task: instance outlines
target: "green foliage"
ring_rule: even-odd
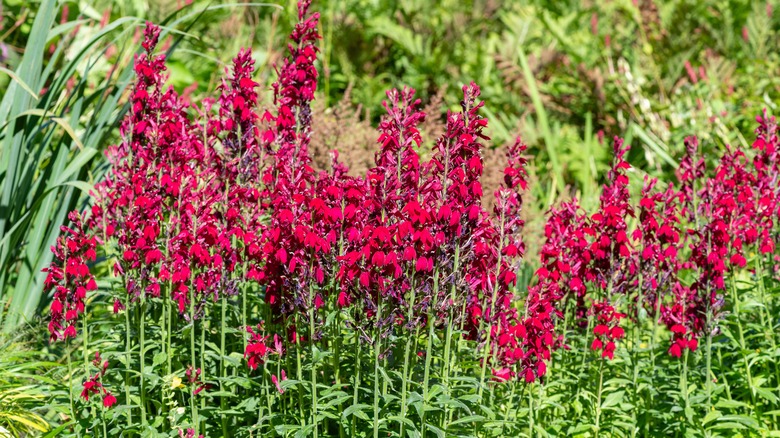
[[[123,19],[93,33],[85,31],[74,37],[72,32],[78,21],[55,26],[55,1],[44,1],[36,13],[24,54],[15,72],[3,69],[12,78],[0,104],[0,123],[3,127],[0,137],[0,184],[2,208],[0,214],[0,324],[4,332],[10,332],[34,317],[39,309],[44,276],[39,271],[52,260],[48,249],[57,237],[67,212],[78,200],[80,192],[89,191],[90,185],[85,182],[92,163],[111,132],[121,107],[119,98],[130,78],[129,70],[114,71],[104,80],[96,80],[91,76],[93,69],[99,69],[101,44],[114,28],[134,22],[132,19]]]
[[[18,335],[12,338],[0,337],[0,437],[17,437],[49,431],[49,423],[42,417],[46,412],[47,393],[46,386],[51,385],[55,381],[43,375],[58,364],[42,360],[41,354],[30,349],[31,344],[19,341],[23,337]]]
[[[499,2],[474,0],[466,2],[382,1],[353,0],[326,2],[322,5],[325,58],[324,88],[329,100],[337,99],[348,84],[353,84],[352,100],[380,114],[378,103],[385,88],[401,84],[412,86],[428,97],[442,86],[459,87],[473,79],[483,85],[483,95],[490,108],[491,137],[499,143],[510,141],[520,133],[528,144],[540,174],[538,194],[548,207],[558,195],[590,197],[596,173],[581,173],[583,162],[600,169],[608,162],[606,155],[594,156],[592,149],[579,147],[583,139],[592,138],[601,130],[607,139],[617,135],[632,140],[632,165],[654,176],[673,177],[674,157],[682,156],[682,139],[689,135],[699,135],[708,153],[717,152],[727,144],[744,144],[753,119],[765,106],[774,111],[778,81],[774,74],[779,61],[776,51],[767,49],[777,42],[779,19],[770,2],[716,1],[561,2]],[[684,66],[689,62],[697,77],[693,81]]]

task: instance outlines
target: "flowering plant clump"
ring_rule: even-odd
[[[556,413],[558,401],[544,401],[545,392],[572,381],[591,407],[594,433],[623,426],[609,408],[619,403],[608,374],[626,362],[633,368],[633,404],[650,403],[640,384],[640,366],[660,360],[678,360],[685,413],[689,412],[688,359],[707,338],[707,368],[711,363],[712,338],[727,317],[727,290],[755,252],[755,273],[777,246],[778,142],[774,118],[760,117],[753,162],[742,149],[727,150],[710,178],[694,137],[686,140],[687,152],[679,167],[679,189],[647,177],[636,202],[632,200],[628,142],[614,138],[614,157],[595,212],[587,212],[576,198],[550,208],[536,270],[526,278],[524,194],[531,189],[526,145],[518,138],[506,151],[503,185],[495,191],[492,212],[482,202],[483,153],[490,140],[478,84],[463,85],[460,111],[448,110],[442,135],[428,142],[419,129],[427,116],[411,88],[388,90],[378,131],[374,164],[363,176],[351,176],[335,151],[329,171],[315,171],[308,149],[317,126],[311,108],[318,85],[318,13],[309,13],[310,1],[301,0],[286,57],[277,65],[271,107],[263,108],[250,49],[240,50],[218,88],[219,96],[192,105],[166,84],[166,58],[157,52],[161,29],[147,22],[119,144],[106,149],[111,168],[97,187],[88,213],[73,212],[54,249],[45,285],[52,293],[49,328],[52,342],[66,341],[66,349],[79,339],[85,365],[74,367],[68,350],[69,379],[84,375],[80,399],[69,393],[71,428],[76,434],[202,436],[407,436],[444,435],[514,436]],[[86,356],[96,344],[113,362]],[[659,330],[665,324],[671,343],[661,345]],[[655,347],[669,352],[670,359],[659,359]],[[775,343],[770,325],[765,338]],[[113,312],[99,312],[104,301]],[[97,395],[101,406],[88,404]],[[708,403],[714,393],[707,383]],[[760,317],[772,321],[768,309]]]

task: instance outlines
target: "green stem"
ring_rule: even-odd
[[[517,381],[511,381],[507,383],[511,385],[511,389],[504,417],[504,420],[501,427],[501,432],[502,436],[506,436],[506,425],[510,423],[510,415],[514,401],[514,398],[517,385]]]
[[[105,418],[105,408],[101,402],[101,419],[103,434],[104,438],[108,438],[107,429]]]
[[[719,347],[717,350],[718,355],[718,359],[719,369],[721,370],[722,374],[723,383],[728,400],[733,400],[731,395],[730,386],[725,372],[723,372],[723,363],[721,350]]]
[[[336,309],[335,329],[334,327],[335,337],[335,351],[333,357],[334,381],[339,390],[342,390],[340,371],[341,363],[341,353],[342,335],[340,325],[341,327],[341,311]],[[345,432],[342,421],[338,421],[339,433],[339,438],[345,438]],[[343,412],[343,404],[339,403],[339,412]]]
[[[299,330],[300,328],[298,313],[295,316],[295,329],[296,333],[295,335],[296,357],[296,374],[299,385],[303,385],[303,377],[301,343]],[[306,426],[306,417],[304,413],[304,407],[302,390],[299,386],[297,389],[299,405],[299,410],[301,426]]]
[[[445,390],[450,394],[449,381],[451,346],[453,323],[453,317],[452,306],[456,301],[456,281],[453,277],[450,293],[447,324],[446,330],[444,351],[443,372],[443,381]],[[456,245],[454,258],[453,271],[453,276],[457,275],[459,271],[460,245]],[[442,429],[446,432],[450,414],[448,405],[445,404],[442,425]]]
[[[480,379],[480,383],[478,391],[478,397],[481,402],[482,398],[489,355],[491,351],[492,330],[488,322],[486,333],[487,332],[481,366]],[[488,309],[490,318],[495,318],[494,309],[495,302],[497,298],[500,273],[502,262],[502,252],[499,250],[495,276],[495,284],[493,288],[492,294]],[[500,220],[500,230],[499,248],[503,248],[504,244],[504,228],[505,218],[502,212]],[[483,325],[482,320],[480,323],[481,329]],[[486,321],[487,317],[482,319]]]
[[[685,408],[684,412],[687,419],[688,412],[690,412],[690,406],[688,394],[688,383],[687,378],[688,364],[687,364],[689,353],[689,349],[686,348],[683,356],[682,365],[681,363],[680,388],[681,394],[683,398]]]
[[[534,437],[535,418],[536,414],[534,406],[533,391],[531,385],[528,385],[529,403],[529,430],[528,437]]]
[[[318,422],[317,417],[318,405],[317,388],[316,361],[315,354],[316,348],[314,340],[315,338],[315,316],[314,293],[313,285],[310,282],[309,287],[309,342],[310,342],[312,358],[311,359],[311,380],[312,402],[312,417],[313,433],[315,438],[318,438]]]
[[[195,326],[194,295],[191,290],[190,296],[189,311],[191,328],[190,329],[190,341],[191,361],[191,365],[194,369],[196,362],[195,337],[196,324]],[[195,398],[191,393],[190,395],[190,404],[192,420],[192,425],[196,435],[198,435],[199,425],[197,408]]]
[[[760,312],[761,322],[762,326],[765,330],[765,336],[770,340],[772,351],[777,351],[777,346],[775,338],[776,334],[773,328],[772,318],[769,312],[771,305],[766,299],[764,279],[764,273],[762,260],[763,256],[760,251],[760,248],[756,247],[756,272],[755,274],[758,285],[759,295],[759,300],[763,305]],[[780,386],[780,367],[778,367],[777,361],[770,361],[774,364],[776,380]],[[767,276],[771,278],[772,271],[768,271]]]
[[[203,319],[201,326],[201,336],[199,348],[200,366],[201,372],[205,373],[206,370],[205,365],[205,335],[207,327],[207,323],[211,329],[210,320],[208,312],[209,308],[208,306],[204,306],[204,310]],[[201,430],[204,436],[208,435],[206,428],[207,424],[206,422],[206,418],[201,418],[202,425]],[[201,403],[201,410],[205,410],[206,406],[206,401],[205,397],[200,397]]]
[[[659,332],[660,306],[661,308],[662,297],[659,289],[657,293],[654,311],[653,322],[653,328],[651,342],[651,370],[655,371],[656,351],[656,347],[658,343]]]
[[[167,323],[166,344],[167,375],[170,376],[172,375],[172,364],[171,366],[172,357],[171,338],[173,331],[173,310],[170,298],[165,300],[165,302]]]
[[[130,301],[129,296],[127,294],[124,312],[125,316],[125,337],[126,335],[125,351],[126,365],[124,377],[125,403],[129,408],[127,410],[127,426],[129,430],[133,425],[130,390],[130,369],[132,361],[131,360],[131,343],[130,318],[129,314],[130,310]]]
[[[361,370],[360,355],[360,333],[356,328],[355,333],[355,369],[353,383],[353,405],[357,405],[359,400],[360,374]],[[356,436],[356,416],[352,416],[351,432],[352,437]]]
[[[712,313],[711,304],[708,292],[705,330],[707,331],[706,344],[706,370],[705,379],[707,399],[706,412],[709,413],[712,406],[712,379],[711,375],[712,351],[712,334],[713,328],[711,324],[712,318]]]
[[[106,421],[105,420],[105,407],[102,402],[101,404],[100,402],[100,416],[102,425],[103,435],[104,438],[108,438]],[[102,388],[103,384],[102,375],[99,379],[99,381]]]
[[[381,348],[381,327],[382,301],[381,292],[377,292],[377,310],[374,346],[374,382],[373,421],[373,438],[379,438],[379,382],[380,378],[379,363],[379,359]]]
[[[241,325],[243,345],[243,351],[245,352],[247,347],[248,341],[248,334],[246,330],[247,324],[247,285],[245,280],[242,284],[242,304]],[[243,266],[243,278],[247,277],[246,276],[246,265]]]
[[[638,283],[637,317],[637,321],[634,327],[633,334],[632,356],[633,368],[633,392],[635,409],[632,410],[632,415],[634,423],[638,423],[637,407],[639,406],[639,391],[638,387],[639,371],[639,345],[641,337],[640,332],[639,334],[644,319],[640,317],[644,308],[643,279],[640,261]],[[632,431],[632,435],[635,435],[636,427]]]
[[[145,322],[146,300],[144,290],[141,294],[139,333],[139,342],[140,346],[139,357],[140,381],[140,385],[139,389],[140,395],[141,421],[144,426],[147,424],[146,413],[145,376],[144,378],[145,368]]]
[[[85,309],[82,320],[83,324],[83,347],[84,353],[83,355],[85,372],[89,376],[89,342],[88,319],[88,314]]]
[[[190,275],[189,282],[190,286],[189,293],[189,312],[191,328],[190,329],[190,341],[191,365],[194,374],[194,368],[196,364],[195,333],[196,329],[195,316],[195,306],[194,308],[195,294],[194,286],[195,268],[194,263],[191,263],[190,268]],[[200,427],[195,396],[190,392],[190,404],[192,420],[192,424],[195,436],[198,436]],[[198,231],[197,216],[193,221],[192,235],[197,239]]]
[[[599,436],[600,429],[601,413],[602,398],[603,384],[603,370],[605,359],[601,357],[600,361],[599,372],[599,382],[597,394],[596,412],[595,427],[596,431],[595,432],[596,436]]]
[[[73,391],[73,371],[71,359],[70,342],[68,338],[66,338],[66,351],[68,371],[68,376],[67,380],[69,391],[70,413],[72,421],[78,421],[76,414],[74,402]]]
[[[408,373],[410,352],[412,344],[408,339],[405,345],[404,361],[402,373],[401,404],[401,418],[406,420],[407,410],[407,389],[409,376]],[[408,310],[407,312],[406,323],[410,324],[413,317],[414,308],[416,297],[416,290],[414,286],[414,279],[412,276],[411,293]],[[405,421],[400,421],[400,437],[405,437]]]
[[[755,397],[753,380],[749,362],[746,353],[746,344],[744,336],[744,331],[741,322],[740,310],[741,304],[738,290],[735,284],[735,281],[732,277],[730,284],[734,298],[734,312],[738,330],[740,353],[742,357],[745,369],[752,404],[758,412],[758,407],[756,403]]]
[[[220,374],[222,378],[219,384],[220,392],[224,391],[223,383],[226,379],[227,376],[225,364],[225,357],[226,353],[225,346],[226,307],[227,307],[226,298],[224,292],[221,297],[221,313],[220,336]],[[221,417],[222,433],[223,438],[228,438],[227,417],[225,413],[226,405],[226,398],[222,395],[220,398],[220,408],[223,412],[220,416]]]
[[[426,413],[428,405],[429,381],[432,356],[432,351],[434,335],[435,321],[437,312],[438,302],[439,283],[438,278],[438,266],[434,271],[433,297],[432,307],[429,310],[427,321],[428,329],[428,336],[426,342],[426,351],[423,386],[423,407],[421,415],[421,433],[423,438],[426,436]]]

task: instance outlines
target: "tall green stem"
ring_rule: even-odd
[[[632,356],[633,368],[633,384],[634,406],[639,407],[639,391],[638,387],[639,371],[639,345],[641,337],[640,332],[644,320],[641,316],[644,305],[643,283],[643,279],[641,267],[641,263],[640,261],[638,284],[637,317],[637,321],[634,327],[633,334]],[[638,423],[637,409],[635,408],[632,412],[634,423]],[[636,429],[632,429],[634,432]]]
[[[83,324],[83,356],[85,371],[86,374],[89,375],[89,340],[88,317],[88,312],[85,310],[83,314],[82,322]]]
[[[144,291],[141,291],[139,334],[139,342],[140,346],[139,357],[140,383],[139,391],[140,395],[141,421],[144,426],[147,424],[146,414],[145,383],[145,322],[146,300]]]
[[[69,338],[66,338],[66,351],[68,371],[68,375],[67,382],[69,391],[69,395],[70,411],[71,420],[77,421],[77,419],[74,402],[73,391],[73,371],[71,359],[70,343]]]
[[[382,300],[381,292],[377,292],[377,310],[375,334],[374,345],[374,379],[373,424],[373,438],[379,438],[379,386],[380,374],[379,359],[381,348],[381,330]]]
[[[763,305],[760,310],[760,316],[762,327],[766,330],[765,335],[769,340],[773,351],[778,351],[775,337],[776,334],[773,328],[772,317],[769,311],[771,307],[771,303],[766,300],[763,265],[762,260],[763,256],[761,253],[760,248],[756,248],[756,270],[755,277],[757,281],[759,293],[759,300]],[[771,361],[774,366],[776,381],[780,386],[780,367],[778,367],[777,361]],[[767,276],[771,278],[772,271],[769,271]]]
[[[685,408],[684,412],[686,417],[690,411],[690,407],[688,393],[688,382],[687,378],[689,349],[685,349],[683,356],[681,367],[680,384],[680,391],[684,401]]]
[[[296,333],[295,336],[296,358],[296,374],[299,386],[303,384],[303,377],[301,343],[299,329],[300,331],[299,317],[296,312],[295,319],[295,329]],[[303,393],[300,387],[297,388],[300,420],[302,426],[306,426],[306,417],[304,413]]]
[[[247,282],[243,281],[241,286],[242,298],[241,328],[242,332],[243,350],[241,350],[245,352],[247,347],[248,341],[248,333],[246,332],[247,322]],[[246,267],[245,263],[242,267],[243,271],[243,278],[246,278]]]
[[[359,396],[360,378],[361,368],[360,345],[360,333],[356,328],[355,333],[355,368],[353,382],[353,405],[357,405],[359,401]],[[351,432],[351,436],[356,436],[356,416],[352,416]]]
[[[740,353],[742,357],[744,365],[749,388],[750,388],[750,393],[752,405],[757,408],[757,404],[756,404],[753,380],[749,361],[746,354],[746,345],[743,328],[741,322],[741,317],[740,312],[741,308],[741,304],[738,290],[735,284],[735,280],[732,278],[730,282],[733,298],[734,296],[734,312],[738,330]]]
[[[125,316],[125,335],[126,339],[125,348],[125,354],[126,364],[124,376],[125,403],[128,407],[132,406],[130,392],[130,369],[132,361],[131,358],[131,340],[132,338],[130,330],[130,302],[129,295],[126,294],[126,299],[124,312]],[[129,430],[133,425],[132,408],[127,408],[127,426]]]
[[[534,437],[535,417],[535,412],[533,394],[533,390],[531,385],[528,385],[529,403],[529,430],[528,437]]]
[[[315,302],[313,285],[310,282],[309,287],[309,341],[311,348],[311,381],[312,403],[312,416],[313,434],[315,438],[318,438],[318,428],[317,413],[318,407],[316,359],[315,332],[315,310],[314,300]]]
[[[605,359],[601,357],[600,361],[599,372],[599,381],[597,395],[596,411],[595,428],[596,429],[595,434],[598,438],[600,432],[601,416],[602,413],[601,408],[602,402],[603,380],[603,370]]]
[[[195,267],[193,263],[191,263],[190,270],[190,275],[189,282],[190,286],[189,293],[189,314],[191,327],[190,328],[190,341],[191,363],[191,367],[195,368],[196,364],[195,333],[196,331],[194,300],[195,302],[195,287],[194,283]],[[194,395],[190,394],[190,404],[193,427],[195,435],[198,436],[198,432],[200,427],[196,402]],[[192,235],[196,238],[198,229],[197,224],[197,217],[195,217],[193,221]]]
[[[421,433],[423,438],[426,436],[426,414],[428,403],[430,369],[433,354],[432,353],[433,340],[435,335],[434,330],[438,304],[439,281],[438,276],[438,267],[434,270],[433,299],[432,306],[429,310],[429,314],[427,319],[428,331],[428,335],[426,343],[426,352],[423,387],[423,407],[421,415]]]
[[[222,378],[219,384],[220,392],[224,391],[223,383],[226,379],[227,376],[225,364],[225,354],[226,356],[225,343],[226,309],[227,308],[226,297],[224,292],[221,297],[221,313],[220,336],[220,374]],[[226,406],[226,398],[222,395],[220,398],[220,407],[223,412],[221,415],[222,434],[223,438],[228,438],[227,417],[224,413]]]
[[[446,330],[444,351],[443,372],[443,381],[445,389],[448,393],[450,392],[449,381],[451,345],[453,326],[453,306],[456,301],[456,281],[453,277],[450,293],[447,324]],[[459,271],[460,257],[460,245],[456,244],[452,275],[456,276]],[[450,413],[448,405],[445,405],[443,419],[442,429],[446,431]]]
[[[706,368],[705,381],[707,398],[706,411],[708,413],[710,412],[712,404],[712,379],[711,374],[712,352],[712,337],[713,327],[711,326],[712,316],[711,302],[708,292],[705,331],[706,329]]]
[[[402,373],[401,404],[401,418],[406,420],[407,408],[406,404],[407,398],[407,388],[409,376],[408,373],[410,350],[412,345],[408,339],[405,344],[404,361]],[[412,322],[414,308],[416,297],[416,290],[414,286],[414,280],[412,276],[411,294],[406,319],[407,324]],[[400,436],[405,437],[405,421],[400,421]]]
[[[196,326],[195,323],[194,296],[191,290],[191,294],[189,302],[190,330],[190,341],[191,363],[191,367],[195,368],[196,360],[195,337]],[[190,404],[192,420],[192,425],[196,435],[198,434],[199,427],[198,414],[195,398],[191,393],[190,398]]]
[[[201,323],[201,334],[199,347],[200,369],[203,373],[206,370],[205,365],[205,335],[207,328],[207,323],[209,329],[211,329],[209,313],[209,307],[204,305],[203,315],[203,319]],[[206,430],[207,425],[205,418],[201,418],[202,423],[201,432],[205,435],[203,436],[209,435],[207,429]],[[205,410],[206,406],[206,397],[200,397],[201,405],[201,410]]]

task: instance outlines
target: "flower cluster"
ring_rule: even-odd
[[[275,343],[276,349],[273,347],[268,345],[268,336],[263,334],[263,324],[258,324],[256,333],[251,327],[247,327],[247,331],[250,336],[244,355],[244,356],[247,361],[247,366],[254,371],[260,365],[264,363],[268,355],[275,352],[281,355],[281,342],[277,334],[275,337]]]
[[[620,322],[626,315],[616,311],[612,305],[605,301],[593,303],[591,310],[595,316],[595,326],[593,330],[595,337],[591,345],[591,349],[595,351],[600,351],[603,358],[613,359],[616,346],[615,342],[623,338],[624,334],[624,329],[620,326]]]
[[[777,134],[777,124],[774,116],[768,117],[765,110],[763,117],[756,117],[759,125],[756,131],[757,137],[752,146],[756,153],[753,162],[756,184],[755,188],[757,200],[756,209],[756,222],[757,226],[756,235],[760,254],[774,254],[776,243],[772,235],[772,231],[780,217],[780,141]]]
[[[109,367],[109,362],[106,360],[102,360],[99,352],[96,352],[92,364],[96,368],[98,369],[97,373],[87,379],[83,384],[83,389],[80,396],[86,401],[89,401],[90,396],[95,395],[101,395],[103,406],[109,408],[116,404],[117,400],[115,396],[103,386],[103,379]]]
[[[220,280],[219,271],[223,262],[219,254],[210,255],[207,246],[215,242],[218,235],[212,206],[217,199],[208,169],[209,159],[201,140],[200,129],[187,116],[185,105],[174,90],[164,86],[165,56],[153,54],[161,31],[149,23],[144,33],[144,53],[137,56],[135,62],[137,80],[132,93],[131,109],[120,128],[123,140],[118,147],[109,149],[108,154],[112,167],[107,179],[98,185],[98,202],[93,210],[93,216],[104,219],[96,223],[107,237],[116,237],[121,257],[114,270],[125,277],[129,299],[132,303],[143,296],[160,297],[162,283],[171,282],[171,296],[178,304],[179,312],[184,314],[194,289],[202,295]]]
[[[323,306],[358,307],[365,323],[381,331],[447,322],[462,326],[471,338],[486,342],[497,363],[507,367],[519,361],[542,377],[554,340],[535,329],[526,337],[518,327],[532,327],[557,313],[550,306],[556,295],[545,294],[529,304],[528,320],[522,322],[512,304],[517,265],[525,250],[518,234],[522,228],[520,191],[526,188],[524,146],[519,142],[510,149],[505,188],[498,191],[496,215],[492,216],[481,205],[482,150],[487,122],[481,115],[480,87],[473,83],[463,87],[462,111],[448,113],[445,133],[437,140],[431,158],[423,161],[418,150],[423,141],[417,126],[424,118],[412,89],[390,90],[386,104],[387,113],[380,122],[376,165],[363,177],[350,177],[335,155],[331,172],[315,173],[307,150],[311,128],[310,104],[316,90],[317,14],[308,15],[309,2],[301,1],[287,56],[277,70],[279,78],[273,85],[275,109],[260,112],[250,52],[242,49],[222,85],[215,116],[209,101],[199,113],[205,117],[204,128],[190,118],[187,106],[171,87],[165,88],[165,58],[154,54],[160,29],[150,24],[144,33],[143,52],[135,60],[137,81],[131,94],[131,109],[121,126],[122,142],[108,152],[112,167],[105,181],[98,185],[98,201],[92,212],[94,228],[117,243],[119,255],[114,271],[125,279],[128,299],[115,301],[115,313],[145,297],[171,299],[186,320],[202,317],[209,302],[238,293],[241,272],[261,286],[271,312],[268,322],[286,321],[277,331],[287,334],[287,342],[319,341],[320,333],[303,333],[301,322],[311,321]],[[246,327],[249,338],[244,354],[250,368],[256,369],[271,352],[283,353],[275,335],[273,349],[268,344],[269,334]]]
[[[595,339],[592,344],[592,349],[602,351],[602,357],[613,359],[616,341],[622,338],[623,330],[618,326],[620,321],[625,315],[616,311],[612,304],[615,296],[627,294],[636,273],[635,259],[630,255],[634,247],[629,240],[627,220],[635,215],[628,189],[629,180],[626,171],[631,167],[625,159],[630,147],[622,139],[615,137],[613,145],[613,164],[607,176],[609,182],[603,187],[598,211],[592,215],[584,231],[591,239],[588,250],[591,260],[585,271],[586,278],[594,284],[596,291],[589,311],[596,323],[594,330]]]
[[[618,296],[630,296],[628,306],[645,307],[671,330],[672,338],[668,353],[679,358],[685,349],[695,350],[703,333],[714,328],[724,302],[723,294],[728,270],[746,267],[745,246],[755,245],[759,253],[769,252],[774,246],[771,235],[777,211],[777,157],[774,119],[759,118],[760,125],[754,147],[757,153],[751,165],[744,152],[738,149],[729,149],[722,157],[712,177],[707,178],[704,160],[698,156],[698,140],[694,137],[685,139],[686,153],[678,170],[680,189],[670,184],[662,192],[656,189],[657,181],[646,179],[638,205],[638,226],[629,234],[628,223],[635,213],[628,190],[628,164],[625,159],[629,147],[616,137],[614,144],[614,161],[601,196],[599,210],[589,217],[580,214],[575,202],[552,210],[545,229],[547,239],[541,253],[542,266],[536,273],[537,282],[529,288],[527,303],[533,303],[545,296],[551,296],[553,303],[569,295],[576,296],[580,318],[590,314],[595,322],[593,348],[610,360],[614,355],[615,343],[624,336],[618,322],[626,315],[614,308]],[[537,328],[555,333],[555,317],[548,322],[540,322]],[[693,282],[687,282],[679,275],[682,270],[693,271]],[[591,304],[587,313],[583,310],[589,300]],[[521,334],[527,336],[527,326]],[[526,372],[527,380],[533,376]]]
[[[639,275],[636,285],[649,293],[643,295],[643,302],[637,303],[638,307],[644,307],[647,303],[652,311],[659,305],[662,292],[673,282],[677,281],[677,273],[679,266],[678,259],[681,243],[681,222],[680,213],[681,193],[671,185],[663,192],[655,191],[657,180],[645,178],[639,203],[639,224],[632,234],[633,239],[637,245],[637,249],[634,253]]]
[[[189,385],[192,389],[192,395],[196,396],[200,393],[205,389],[206,389],[210,386],[203,381],[201,376],[202,372],[200,368],[196,368],[189,364],[185,372],[185,376]]]
[[[90,272],[89,263],[95,261],[96,255],[97,238],[85,230],[82,217],[76,210],[67,215],[71,223],[69,227],[65,226],[60,227],[62,234],[51,249],[54,256],[52,263],[43,271],[47,273],[45,281],[45,289],[53,292],[53,297],[50,309],[50,320],[48,327],[51,341],[64,340],[77,337],[76,324],[80,315],[85,312],[85,303],[87,292],[97,290],[97,285],[94,275]]]
[[[88,223],[97,234],[117,245],[115,273],[123,278],[127,294],[114,302],[115,313],[149,299],[171,302],[188,324],[206,316],[214,302],[240,299],[246,307],[246,291],[260,291],[268,308],[243,310],[241,334],[246,365],[256,371],[273,355],[286,353],[285,344],[321,343],[328,323],[323,309],[348,314],[361,339],[379,344],[427,326],[430,339],[438,328],[458,328],[466,339],[477,343],[483,369],[490,367],[498,380],[520,378],[530,383],[544,377],[553,352],[566,344],[558,322],[564,317],[563,300],[573,299],[579,326],[593,322],[591,348],[611,360],[624,333],[620,321],[645,306],[672,330],[671,355],[680,356],[685,349],[695,350],[702,334],[719,314],[728,269],[746,266],[746,246],[757,245],[761,254],[773,251],[772,228],[778,212],[778,144],[774,119],[761,118],[753,166],[741,150],[728,151],[709,180],[694,137],[686,140],[687,153],[679,168],[680,189],[670,185],[660,192],[654,179],[646,181],[636,210],[629,193],[629,145],[616,136],[613,145],[614,158],[595,212],[585,212],[575,199],[550,210],[536,277],[517,306],[517,273],[526,249],[522,240],[522,192],[527,189],[525,146],[519,139],[508,149],[503,188],[497,189],[492,213],[482,206],[483,151],[488,140],[479,87],[473,82],[462,87],[461,111],[447,111],[445,130],[426,155],[419,127],[426,117],[412,88],[389,90],[378,132],[375,165],[362,177],[349,176],[335,153],[330,171],[315,172],[308,150],[312,129],[311,103],[317,90],[318,14],[308,14],[309,1],[298,2],[298,20],[273,85],[273,108],[261,111],[250,50],[240,50],[221,85],[219,98],[197,108],[165,85],[165,56],[155,54],[161,30],[149,24],[144,33],[143,52],[135,58],[136,82],[130,95],[130,111],[120,127],[121,143],[107,152],[112,168],[97,188],[97,200]],[[56,260],[48,270],[47,287],[54,290],[50,331],[54,340],[75,337],[75,321],[84,310],[85,293],[97,287],[86,263],[95,259],[96,238],[82,232],[76,217],[55,250]],[[205,389],[193,352],[187,377],[194,396]],[[270,379],[282,393],[285,370]],[[693,283],[679,278],[683,268],[693,270]],[[628,226],[637,210],[639,221],[633,233]],[[679,261],[686,250],[690,259]]]

